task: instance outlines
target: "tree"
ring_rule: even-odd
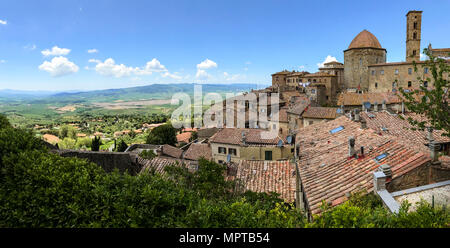
[[[153,129],[150,133],[147,138],[147,144],[151,144],[160,145],[167,144],[172,145],[174,146],[177,142],[176,136],[176,132],[177,130],[170,124],[164,124]]]
[[[121,140],[116,148],[116,151],[119,152],[124,152],[128,147],[128,145],[124,142],[126,141]]]
[[[0,115],[0,129],[9,128],[11,127],[11,125],[9,121],[6,116],[5,116],[1,114]]]
[[[189,140],[191,142],[198,139],[198,134],[195,130],[194,133],[193,131]]]
[[[76,139],[77,135],[76,137],[77,132],[75,128],[73,126],[69,125],[64,125],[60,127],[59,136],[60,139],[68,138],[72,139]]]
[[[99,151],[101,144],[102,146],[101,138],[96,136],[95,136],[93,140],[92,139],[91,150],[94,151]]]
[[[419,129],[423,129],[427,127],[443,131],[443,135],[450,136],[450,122],[449,93],[449,81],[445,79],[445,75],[449,76],[450,70],[449,63],[443,59],[434,57],[426,48],[424,52],[429,58],[422,67],[426,67],[431,71],[432,79],[428,77],[424,80],[421,78],[417,78],[421,83],[420,90],[406,91],[401,87],[399,88],[406,107],[413,112],[425,116],[427,120],[419,120],[408,117],[408,122],[415,127]],[[427,87],[423,84],[426,81],[432,83],[431,87]],[[414,61],[414,71],[417,71],[417,65]]]

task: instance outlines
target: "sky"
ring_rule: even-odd
[[[387,53],[388,62],[405,61],[406,13],[410,10],[423,10],[421,49],[431,42],[434,48],[450,47],[450,0],[368,1],[309,1],[195,0],[177,1],[97,0],[93,1],[71,0],[26,0],[0,0],[0,89],[31,90],[88,90],[131,87],[159,83],[237,83],[270,84],[272,73],[285,69],[316,72],[322,62],[335,60],[343,63],[343,52],[358,33],[366,29],[375,35]]]

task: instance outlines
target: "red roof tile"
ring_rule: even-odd
[[[202,157],[208,160],[210,160],[212,159],[212,155],[211,146],[210,148],[209,144],[199,144],[193,143],[193,145],[192,143],[186,152],[185,151],[184,157],[185,159],[192,160],[198,160]]]

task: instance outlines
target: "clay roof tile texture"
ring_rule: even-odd
[[[348,49],[359,48],[382,48],[378,40],[373,34],[366,30],[364,30],[358,34],[352,41],[349,46]]]

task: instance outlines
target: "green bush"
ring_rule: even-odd
[[[176,135],[177,130],[170,124],[164,124],[153,129],[148,136],[146,142],[148,144],[162,145],[167,144],[174,146],[177,142]]]
[[[150,159],[148,160],[155,158],[157,155],[151,150],[144,150],[138,155],[141,157],[145,159]]]

